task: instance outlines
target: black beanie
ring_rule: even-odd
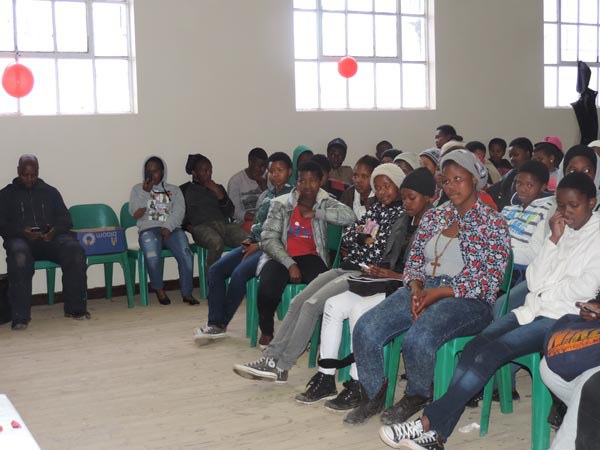
[[[434,177],[428,169],[423,167],[424,168],[418,168],[407,174],[402,183],[400,189],[404,188],[413,190],[427,197],[433,197],[435,193],[435,189],[436,185]]]
[[[210,160],[203,155],[201,154],[189,154],[188,157],[185,167],[185,170],[188,175],[191,175],[193,170],[194,170],[196,163],[202,161],[207,161],[210,165]]]
[[[591,148],[584,145],[575,145],[569,149],[565,155],[563,162],[563,174],[566,174],[567,167],[572,159],[577,156],[582,156],[590,160],[594,168],[596,168],[597,162],[597,157],[595,151]]]

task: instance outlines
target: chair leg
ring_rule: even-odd
[[[386,395],[386,400],[385,407],[388,408],[394,404],[394,401],[398,375],[400,358],[404,334],[402,334],[394,339],[391,343],[389,351],[387,372],[386,376],[388,380],[388,385]]]
[[[351,353],[351,337],[349,321],[347,318],[343,323],[342,335],[342,339],[339,350],[338,354],[338,358],[343,359]],[[338,381],[343,382],[350,380],[350,365],[338,370]]]
[[[56,270],[55,268],[46,269],[47,292],[48,298],[48,302],[51,306],[54,304],[55,294],[55,288]]]
[[[453,372],[454,362],[454,357],[453,353],[449,347],[450,343],[446,343],[439,349],[437,353],[434,374],[434,400],[441,398],[446,392],[449,386]]]
[[[129,258],[125,256],[121,259],[120,263],[123,271],[126,289],[128,305],[129,308],[133,308],[135,306],[134,297],[134,287],[135,285],[131,275],[131,270],[129,262]]]
[[[512,390],[511,373],[511,364],[505,364],[498,372],[497,380],[497,384],[499,395],[501,412],[504,414],[509,414],[513,412]]]
[[[308,364],[308,368],[314,368],[316,365],[318,353],[318,349],[320,340],[320,336],[322,320],[320,316],[315,325],[311,339],[310,344],[309,359]]]
[[[532,377],[532,425],[531,429],[532,435],[532,450],[548,450],[550,443],[550,425],[547,420],[552,402],[551,396],[548,390],[542,381],[539,369],[539,356],[537,356],[537,360],[531,369]]]
[[[248,326],[249,330],[247,330],[250,338],[250,346],[254,348],[257,344],[258,324],[257,292],[258,286],[258,280],[255,278],[253,278],[247,282],[247,316],[249,317]]]
[[[198,256],[199,284],[200,294],[201,298],[207,299],[208,289],[208,283],[206,275],[206,265],[207,251],[205,248],[199,247]]]
[[[481,404],[482,412],[481,410],[480,429],[479,436],[485,436],[488,432],[491,410],[493,394],[494,381],[498,378],[494,374],[491,378],[486,385],[484,389],[483,399]]]
[[[148,306],[148,283],[146,270],[145,263],[142,253],[140,252],[138,256],[138,262],[137,260],[138,268],[139,283],[140,297],[140,306]]]
[[[104,266],[105,285],[106,297],[108,300],[112,299],[113,272],[113,263],[105,263]]]

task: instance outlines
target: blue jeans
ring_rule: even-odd
[[[481,391],[487,382],[501,366],[514,359],[531,353],[543,351],[544,336],[557,320],[544,317],[537,317],[533,322],[520,326],[514,313],[510,313],[491,324],[465,347],[447,393],[438,400],[425,408],[424,414],[429,420],[431,428],[436,431],[445,439],[450,436],[464,410],[465,406],[474,395]]]
[[[430,397],[435,365],[436,352],[443,344],[457,337],[477,334],[487,326],[492,319],[491,306],[481,300],[449,297],[441,299],[432,305],[414,322],[411,313],[410,288],[401,288],[378,305],[364,314],[358,321],[354,329],[352,340],[359,378],[369,398],[373,399],[381,388],[384,377],[383,346],[397,336],[406,332],[403,342],[403,352],[408,382],[405,395]],[[423,287],[427,289],[449,284],[449,277],[427,278]]]
[[[161,228],[157,227],[144,230],[139,235],[139,245],[143,252],[146,265],[149,276],[152,289],[156,290],[163,289],[161,253],[164,247],[172,252],[178,264],[180,289],[183,297],[192,296],[193,286],[193,256],[189,246],[187,238],[184,231],[179,228],[174,229],[167,240],[163,241]]]
[[[209,306],[208,319],[209,325],[226,327],[232,319],[246,292],[246,283],[254,277],[262,251],[255,252],[243,260],[242,248],[238,247],[224,255],[210,266],[208,272],[208,281],[209,285],[208,302]],[[226,279],[230,277],[229,287],[226,289]]]

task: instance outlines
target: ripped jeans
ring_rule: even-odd
[[[139,235],[139,245],[143,252],[151,287],[155,290],[163,289],[163,269],[161,258],[161,254],[163,247],[171,251],[178,264],[180,289],[183,297],[192,296],[193,286],[193,256],[189,247],[187,237],[182,229],[178,228],[172,231],[168,239],[163,242],[162,233],[162,228],[157,227],[144,230]]]

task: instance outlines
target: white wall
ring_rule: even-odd
[[[170,181],[178,183],[186,180],[183,168],[187,153],[203,152],[213,160],[215,179],[225,184],[229,176],[243,167],[248,149],[260,145],[268,151],[289,150],[302,143],[321,151],[331,138],[341,136],[349,143],[349,162],[366,153],[374,152],[374,144],[385,137],[402,149],[416,151],[432,146],[435,126],[451,122],[466,139],[511,138],[524,135],[535,141],[553,133],[561,137],[568,148],[579,137],[573,111],[543,109],[543,61],[542,0],[449,0],[435,2],[435,22],[437,111],[366,112],[294,112],[292,0],[136,0],[135,9],[139,111],[137,115],[0,118],[0,135],[2,139],[0,183],[8,183],[14,175],[18,155],[29,152],[39,155],[41,177],[61,190],[67,205],[101,202],[109,204],[117,211],[127,198],[132,185],[140,180],[142,158],[151,152],[164,156],[170,167]],[[103,285],[99,268],[89,270],[89,287]],[[34,291],[45,292],[43,275],[36,274]],[[176,273],[170,265],[167,276],[174,278]],[[0,271],[6,269],[3,256]],[[119,273],[115,282],[123,282]]]

